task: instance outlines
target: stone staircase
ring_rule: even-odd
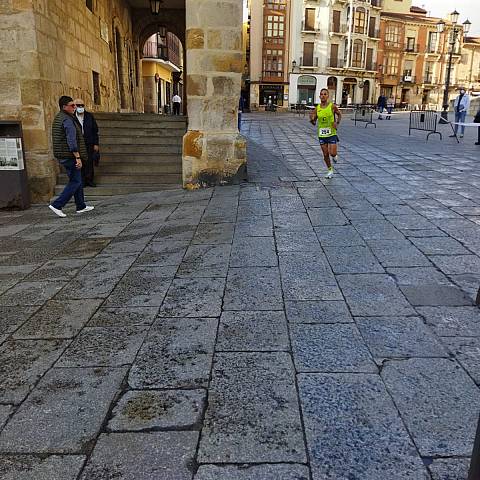
[[[95,117],[99,127],[101,157],[99,166],[95,168],[95,181],[97,188],[87,187],[84,192],[88,198],[123,194],[144,192],[178,188],[182,186],[182,138],[186,130],[186,117],[180,116],[165,116],[152,114],[130,113],[96,113]],[[67,181],[67,175],[63,172],[58,176],[55,194],[60,193]]]

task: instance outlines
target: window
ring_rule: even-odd
[[[286,8],[286,0],[266,0],[264,6],[269,9],[272,10],[285,10]]]
[[[312,42],[305,42],[303,46],[303,65],[306,66],[313,66],[313,59],[314,43]]]
[[[399,53],[389,53],[387,57],[386,58],[386,72],[384,72],[388,75],[392,75],[394,76],[398,74],[399,60],[400,56]]]
[[[332,31],[335,32],[340,33],[340,27],[341,15],[341,11],[335,10],[333,10],[333,14],[332,21],[333,25],[332,26]]]
[[[400,30],[398,25],[387,25],[385,35],[385,42],[386,46],[395,47],[400,47]]]
[[[364,8],[362,7],[358,7],[355,12],[354,23],[354,33],[364,34],[366,31],[366,12]]]
[[[415,52],[415,38],[411,37],[409,37],[407,38],[406,47],[406,51],[409,52]]]
[[[363,45],[364,45],[362,41],[358,39],[354,41],[352,53],[352,57],[351,66],[355,68],[362,68],[363,66]]]
[[[338,56],[339,46],[338,44],[331,44],[330,53],[330,59],[329,66],[335,68],[339,66]]]
[[[282,44],[284,43],[285,27],[285,17],[282,15],[267,15],[265,21],[265,26],[264,30],[267,41],[271,43]]]
[[[305,30],[310,31],[316,30],[315,29],[315,9],[313,8],[309,8],[305,9]]]
[[[266,49],[263,60],[263,77],[283,77],[283,50],[273,49]]]
[[[424,83],[433,83],[433,78],[434,62],[426,62],[425,69],[424,79]]]
[[[86,0],[86,6],[92,13],[94,9],[93,1],[95,0]]]
[[[437,33],[435,32],[429,32],[428,37],[427,49],[427,53],[433,53],[436,51],[437,41]]]
[[[93,85],[93,96],[94,104],[97,105],[101,105],[100,86],[99,73],[94,71],[92,71]]]

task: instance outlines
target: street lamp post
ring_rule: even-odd
[[[451,71],[453,54],[458,37],[462,30],[462,26],[457,24],[458,20],[460,14],[455,10],[450,16],[452,24],[452,28],[450,37],[448,41],[450,48],[445,82],[445,86],[441,117],[440,123],[448,123],[449,95]],[[445,31],[445,22],[441,19],[437,24],[437,32],[440,34]],[[467,19],[463,24],[463,29],[464,33],[468,33],[471,23]]]

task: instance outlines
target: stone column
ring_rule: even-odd
[[[237,126],[237,117],[241,86],[241,74],[243,70],[242,39],[242,2],[238,0],[186,0],[186,44],[188,69],[186,79],[188,130],[183,139],[183,182],[185,187],[194,188],[229,183],[245,175],[246,163],[246,143],[244,137],[239,134]]]

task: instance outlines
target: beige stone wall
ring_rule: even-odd
[[[0,120],[23,120],[27,168],[33,201],[48,201],[53,192],[57,167],[51,153],[50,127],[53,117],[58,110],[58,98],[62,95],[81,96],[90,110],[115,111],[121,109],[116,66],[116,50],[114,28],[118,29],[122,39],[121,46],[124,110],[129,111],[143,109],[141,73],[129,75],[129,66],[136,63],[135,49],[139,47],[132,41],[130,10],[124,0],[96,0],[93,14],[87,8],[83,0],[3,0],[0,4],[0,96]],[[100,105],[93,105],[93,87],[92,70],[99,73],[101,101]],[[101,25],[108,34],[108,42],[101,38]]]
[[[237,118],[243,68],[242,35],[242,2],[235,0],[186,0],[186,40],[188,73],[186,81],[187,89],[189,126],[183,142],[183,175],[184,185],[208,185],[228,182],[242,171],[246,163],[246,144],[237,127]]]

